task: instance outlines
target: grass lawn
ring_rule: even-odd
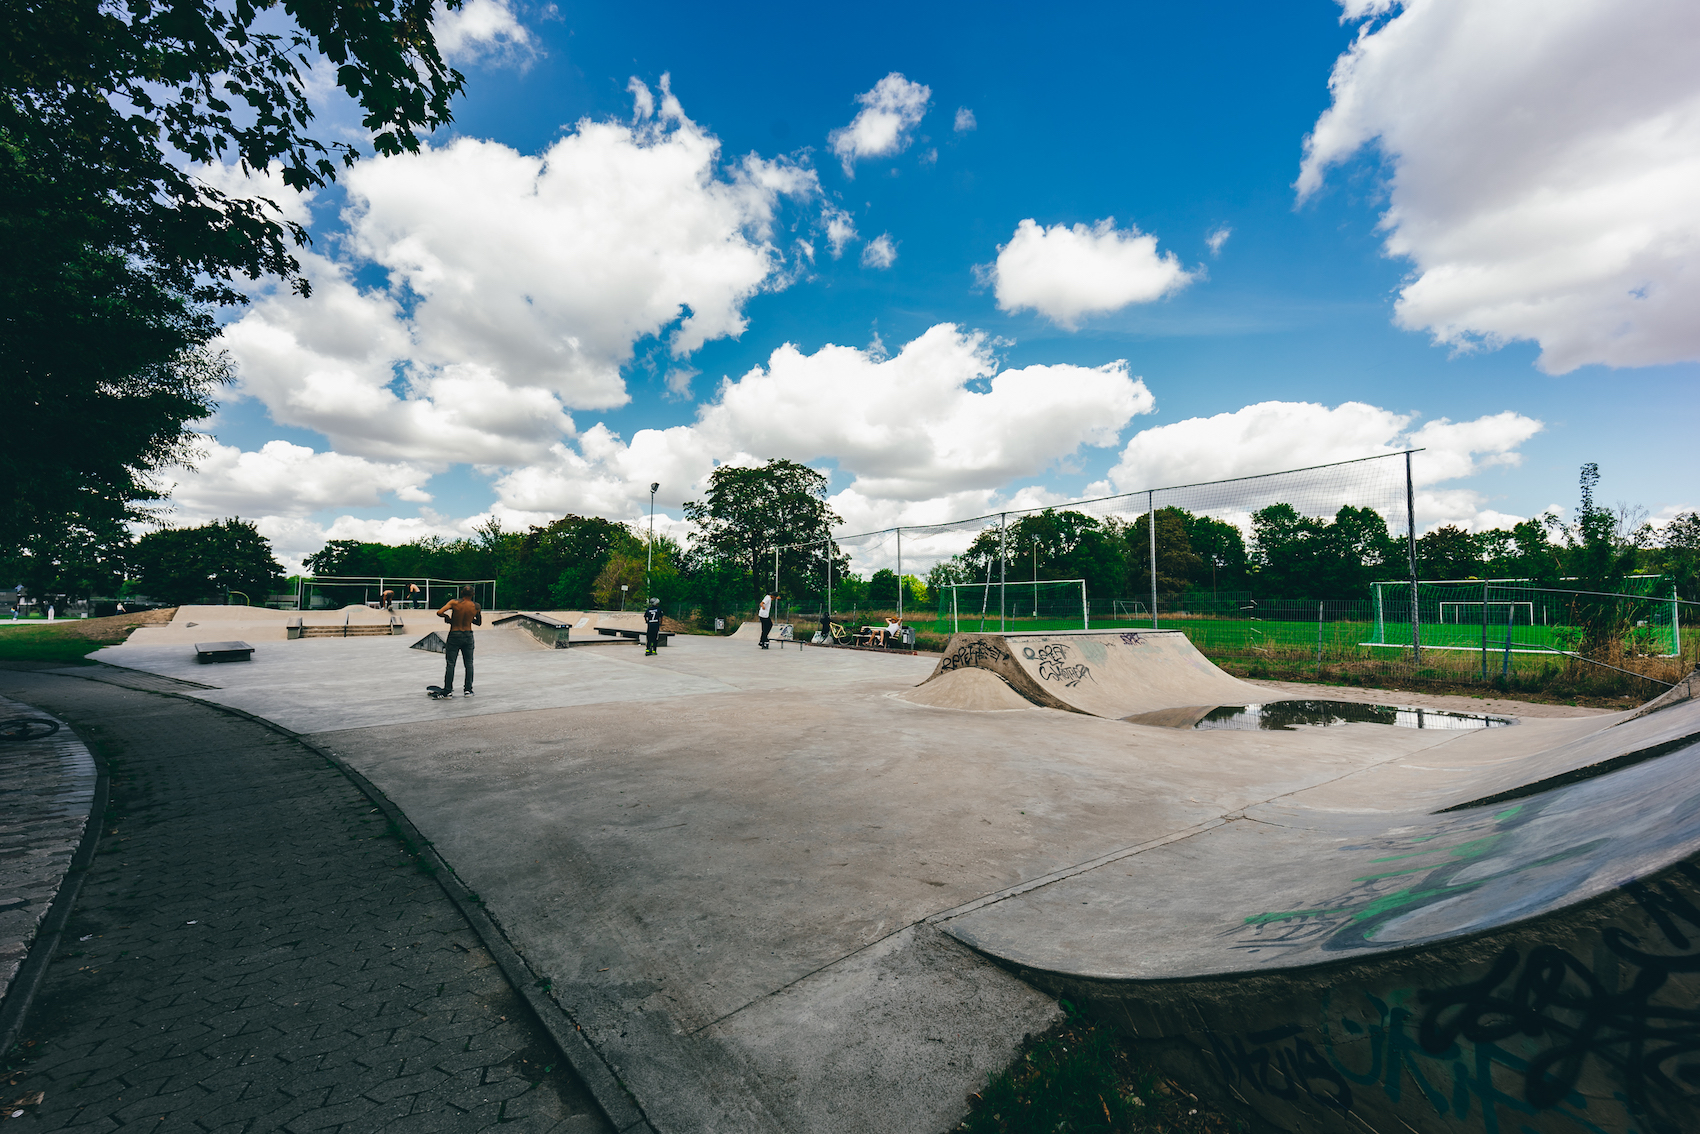
[[[95,619],[61,619],[49,624],[39,622],[0,629],[0,662],[51,663],[67,665],[84,663],[87,655],[108,645],[122,644],[136,626],[168,623],[175,612],[173,608]]]
[[[1065,1000],[1063,1006],[1070,1016],[1064,1026],[1032,1042],[1009,1069],[991,1076],[985,1089],[970,1098],[971,1115],[956,1128],[969,1134],[1162,1134],[1236,1134],[1248,1128],[1244,1123],[1203,1102],[1138,1057],[1113,1030],[1095,1025],[1074,1012]]]

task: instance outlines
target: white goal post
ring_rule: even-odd
[[[959,632],[960,617],[987,619],[995,612],[989,599],[993,590],[1000,590],[1000,600],[995,609],[1001,632],[1009,620],[1008,599],[1011,593],[1018,595],[1025,590],[1034,594],[1034,612],[1037,617],[1038,588],[1079,587],[1082,629],[1089,629],[1090,612],[1085,579],[1066,579],[944,584],[938,589],[950,591],[952,633]],[[974,613],[977,604],[980,612],[978,616]],[[963,597],[963,591],[971,592]]]
[[[1472,600],[1446,600],[1438,602],[1440,623],[1479,624],[1482,620],[1482,599]],[[1487,600],[1487,608],[1501,607],[1508,608],[1506,622],[1492,621],[1490,625],[1534,625],[1534,605],[1532,601],[1502,600]],[[1518,608],[1523,608],[1528,616],[1526,621],[1518,622],[1516,618]],[[1467,619],[1462,616],[1467,608],[1478,612],[1472,617]],[[1448,618],[1448,608],[1452,608],[1453,616]]]

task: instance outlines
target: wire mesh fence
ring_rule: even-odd
[[[1218,664],[1251,676],[1389,684],[1466,684],[1610,694],[1644,694],[1681,677],[1693,664],[1700,633],[1683,631],[1700,617],[1700,606],[1653,594],[1657,579],[1631,578],[1620,595],[1532,585],[1525,580],[1417,580],[1414,459],[1419,449],[1318,466],[1154,489],[871,532],[843,533],[773,549],[776,576],[783,555],[817,565],[818,594],[789,597],[789,612],[812,618],[845,614],[850,620],[896,614],[916,630],[921,647],[942,648],[951,633],[967,630],[1156,627],[1179,629]],[[1164,577],[1165,509],[1217,521],[1247,535],[1282,524],[1310,532],[1329,520],[1344,529],[1349,521],[1386,555],[1380,566],[1399,576],[1357,586],[1363,599],[1267,597]],[[1022,525],[1041,515],[1056,522],[1095,525],[1116,535],[1139,564],[1143,593],[1093,594],[1084,582],[1040,578],[1038,542],[1022,543]],[[951,576],[923,604],[901,583],[885,602],[869,601],[864,591],[847,604],[833,601],[834,573],[861,572],[889,571],[903,579],[943,563]]]

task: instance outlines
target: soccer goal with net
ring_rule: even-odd
[[[939,587],[939,619],[950,621],[953,634],[966,627],[970,632],[1011,630],[1090,629],[1090,614],[1085,581],[1081,579],[946,584]]]
[[[1484,621],[1495,626],[1515,625],[1530,626],[1535,624],[1535,607],[1532,601],[1488,601],[1484,612],[1482,600],[1451,600],[1438,602],[1440,623],[1476,625]]]

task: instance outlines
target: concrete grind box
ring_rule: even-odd
[[[1137,1041],[1154,1041],[1152,1056],[1190,1084],[1210,1084],[1222,1099],[1241,1102],[1279,1129],[1297,1132],[1524,1132],[1683,1134],[1700,1130],[1700,864],[1692,860],[1562,914],[1437,948],[1378,955],[1366,961],[1233,978],[1146,982],[1098,981],[1004,964],[1034,986],[1067,1000]]]

